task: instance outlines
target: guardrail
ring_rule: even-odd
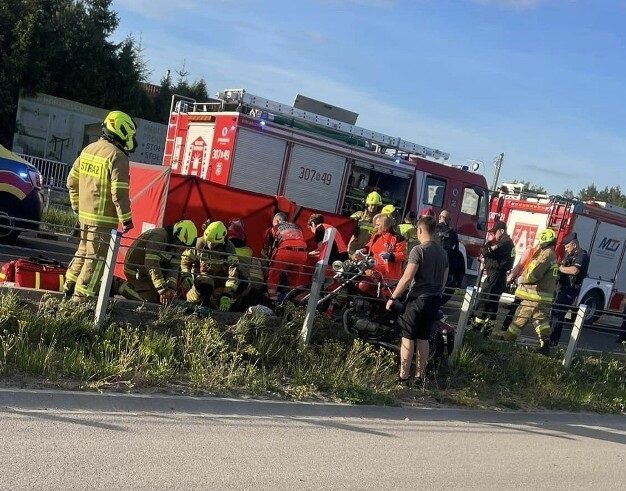
[[[482,311],[478,301],[490,297],[489,294],[479,292],[476,288],[471,287],[464,291],[455,291],[449,302],[442,307],[442,311],[450,319],[459,319],[456,323],[456,336],[453,353],[448,359],[453,364],[462,345],[465,332],[472,327],[470,320],[474,315],[486,313]],[[578,309],[575,324],[563,322],[564,327],[572,332],[563,331],[563,341],[569,338],[567,345],[561,344],[560,348],[565,348],[563,364],[568,368],[576,351],[592,349],[598,340],[596,332],[593,338],[585,338],[591,335],[584,320],[585,310],[584,306]],[[57,255],[66,265],[74,255],[76,245],[65,247],[55,253],[49,250],[50,242],[37,244],[35,239],[26,239],[15,245],[0,244],[0,263],[20,257],[25,258],[40,255]],[[97,311],[97,320],[101,323],[105,310],[115,265],[137,266],[117,254],[120,236],[111,236],[107,233],[102,239],[110,243],[109,248],[111,255],[106,260],[102,259],[106,267],[102,283],[101,297]],[[310,340],[312,323],[314,318],[316,289],[323,289],[326,278],[321,266],[314,272],[311,268],[303,272],[307,286],[302,289],[309,293],[314,290],[310,298],[308,314],[302,334],[304,341]],[[625,325],[624,314],[612,311],[602,312],[602,319],[596,325],[607,338],[603,338],[601,351],[620,353],[619,346],[609,350],[607,341],[613,344],[618,335],[625,332],[620,325]],[[59,245],[75,238],[73,226],[36,223],[51,230],[50,233],[60,238]],[[506,296],[491,296],[492,301],[498,303],[501,308],[496,314],[499,320],[496,325],[501,325],[502,318],[506,316]],[[254,281],[249,277],[240,281],[261,288],[266,286],[265,281]],[[273,267],[280,271],[286,269],[286,264],[277,264],[273,266],[262,259],[265,271]],[[553,304],[543,306],[549,309],[576,309],[576,307]],[[385,300],[350,294],[345,297],[365,299],[372,302]],[[164,274],[170,272],[174,275],[178,275],[180,270],[163,268]],[[229,278],[212,275],[216,279],[225,281]],[[121,249],[126,251],[129,244],[124,244]],[[27,226],[21,230],[32,232]],[[181,254],[184,248],[179,246]],[[19,222],[28,222],[23,219]]]
[[[71,168],[71,164],[66,163],[44,158],[31,156],[24,154],[16,154],[36,167],[42,175],[43,181],[43,186],[57,190],[65,190],[68,175]]]

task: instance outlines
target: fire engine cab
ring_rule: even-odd
[[[524,193],[522,184],[506,184],[501,187],[502,191],[491,199],[489,219],[490,223],[497,219],[507,222],[507,230],[516,246],[516,258],[521,258],[526,248],[531,247],[538,232],[545,228],[552,228],[557,234],[557,256],[560,262],[564,255],[564,248],[561,242],[565,236],[572,232],[576,233],[581,247],[588,252],[590,260],[587,278],[583,282],[577,304],[584,304],[588,306],[588,319],[594,322],[599,318],[601,310],[622,310],[626,293],[626,263],[624,259],[626,239],[626,209],[602,202],[583,202],[578,200],[542,195],[530,195]]]
[[[363,208],[365,195],[372,190],[379,190],[385,204],[393,204],[398,210],[400,218],[411,209],[417,213],[430,206],[436,212],[446,209],[452,213],[452,225],[459,233],[469,274],[477,272],[479,250],[484,240],[487,217],[488,195],[485,177],[464,167],[445,164],[450,155],[438,150],[356,126],[356,113],[299,95],[293,107],[237,90],[220,91],[216,99],[202,103],[185,99],[173,99],[165,148],[163,164],[171,167],[173,173],[196,176],[201,179],[244,191],[273,196],[282,195],[300,206],[327,214],[349,215]]]

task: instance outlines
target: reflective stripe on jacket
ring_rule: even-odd
[[[556,255],[554,249],[552,247],[537,250],[524,270],[522,271],[520,285],[516,288],[515,296],[523,300],[552,302],[555,290],[558,276],[558,266],[556,260]]]
[[[129,163],[127,155],[116,146],[105,139],[101,139],[85,147],[74,163],[68,175],[67,182],[72,209],[78,213],[79,220],[82,224],[96,226],[110,225],[116,228],[118,224],[128,223],[132,221],[129,194]]]

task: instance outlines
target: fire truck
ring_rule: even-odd
[[[507,230],[515,245],[517,258],[521,258],[526,248],[531,247],[538,232],[545,228],[552,228],[557,234],[557,256],[559,260],[563,259],[564,248],[561,242],[566,235],[576,232],[581,247],[588,252],[590,260],[588,274],[582,285],[576,304],[584,304],[588,306],[587,318],[591,322],[597,321],[602,310],[622,311],[626,295],[626,263],[624,259],[626,239],[626,209],[603,202],[593,201],[586,202],[557,196],[535,195],[524,193],[523,184],[504,184],[499,195],[494,195],[491,199],[489,218],[490,224],[497,218],[507,223]]]
[[[392,204],[398,209],[400,218],[411,209],[417,213],[428,206],[436,212],[446,209],[452,213],[452,225],[458,232],[469,275],[477,272],[479,250],[484,240],[487,219],[488,197],[485,177],[466,166],[446,164],[450,154],[438,150],[356,126],[356,113],[299,95],[292,106],[259,97],[240,89],[218,92],[217,98],[206,102],[175,98],[172,102],[163,162],[173,173],[193,176],[245,192],[284,196],[304,208],[322,212],[326,215],[349,215],[363,208],[365,195],[372,190],[379,190],[385,204]]]

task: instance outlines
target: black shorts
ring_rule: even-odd
[[[413,340],[429,340],[431,331],[433,325],[440,307],[442,298],[439,294],[434,296],[424,296],[409,298],[404,312],[398,319],[398,323],[402,337]]]

